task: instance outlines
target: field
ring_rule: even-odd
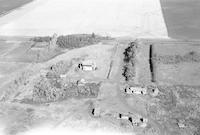
[[[170,37],[174,38],[183,39],[196,39],[200,38],[199,36],[200,30],[198,26],[199,26],[200,19],[198,15],[199,11],[200,2],[197,0],[160,0],[161,5],[165,22],[167,27],[168,32]],[[20,9],[21,5],[22,7],[23,5],[33,1],[34,0],[1,0],[0,3],[0,15],[4,15],[9,12],[18,8]]]
[[[0,16],[3,15],[4,15],[13,10],[15,10],[15,9],[20,7],[23,6],[23,5],[33,1],[34,0],[0,0]]]
[[[133,1],[131,0],[122,1],[124,0],[118,0],[114,2],[110,0],[109,1],[89,0],[85,1],[77,0],[76,1],[72,0],[48,0],[50,1],[37,0],[29,4],[18,10],[0,18],[0,35],[23,36],[32,36],[41,35],[46,36],[55,33],[60,34],[58,35],[65,34],[90,33],[94,32],[101,35],[108,36],[117,37],[121,36],[142,37],[162,37],[167,38],[167,31],[162,14],[159,0],[144,0],[139,2],[136,0]]]
[[[189,43],[189,42],[184,44],[180,42],[179,44],[178,42],[174,44],[170,43],[162,45],[155,45],[155,49],[154,53],[156,56],[155,60],[156,62],[156,76],[157,82],[163,84],[184,85],[190,85],[194,86],[199,84],[200,75],[198,74],[200,70],[200,50],[199,43]]]
[[[163,12],[163,16],[164,16],[168,31],[169,35],[169,37],[171,37],[175,39],[199,39],[200,37],[200,27],[199,29],[200,21],[199,13],[200,11],[199,7],[200,5],[200,1],[198,0],[160,0]]]
[[[155,81],[156,83],[164,85],[164,84],[169,85],[184,85],[182,84],[188,85],[195,86],[199,85],[199,81],[200,77],[198,73],[199,73],[200,65],[200,51],[199,42],[197,41],[192,41],[170,40],[162,40],[146,39],[142,39],[138,41],[139,45],[137,55],[136,54],[137,60],[135,66],[136,74],[135,79],[135,83],[146,84],[150,83],[152,79],[150,65],[151,65],[150,60],[151,59],[153,62],[154,73],[155,77]],[[150,45],[153,45],[152,59],[151,57],[150,59]]]
[[[159,84],[176,85],[187,85],[198,86],[199,84],[200,74],[200,64],[198,63],[182,63],[174,65],[158,64],[157,67],[157,77],[156,77]]]

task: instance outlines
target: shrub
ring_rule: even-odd
[[[136,53],[137,43],[133,42],[132,41],[126,49],[125,48],[124,56],[124,60],[125,66],[124,64],[123,74],[122,74],[125,78],[126,81],[128,81],[132,79],[135,75],[135,63],[136,59],[135,56],[136,58]]]
[[[93,33],[91,34],[79,34],[69,35],[63,36],[63,35],[58,37],[57,41],[57,45],[62,48],[66,48],[70,49],[82,47],[87,45],[91,45],[99,42],[102,40],[107,40],[110,38],[98,36]]]

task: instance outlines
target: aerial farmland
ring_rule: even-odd
[[[6,3],[2,0],[2,9],[0,21],[0,134],[9,135],[25,135],[56,134],[60,135],[71,134],[80,135],[91,134],[100,135],[104,134],[119,135],[200,135],[200,110],[199,106],[200,102],[200,41],[196,39],[174,39],[168,24],[166,25],[163,13],[163,2],[158,0],[119,0],[113,1],[87,0],[83,1],[79,0],[50,0],[44,1],[40,0],[28,1],[22,1],[18,0],[13,3],[11,1]]]

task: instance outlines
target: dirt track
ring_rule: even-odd
[[[116,84],[117,84],[117,95],[118,99],[121,103],[126,109],[126,110],[135,114],[138,115],[145,117],[149,119],[150,123],[151,124],[155,127],[153,128],[158,128],[159,132],[158,134],[161,135],[161,134],[163,135],[167,134],[167,129],[166,129],[161,125],[150,117],[144,112],[140,111],[136,108],[131,106],[127,103],[126,97],[124,95],[123,91],[121,89],[121,85],[123,85],[123,81],[124,79],[122,75],[123,67],[123,52],[126,46],[122,46],[118,45],[118,46],[115,57],[113,59],[113,65],[117,67],[119,67],[117,71],[118,72],[112,73],[111,74],[110,81]]]

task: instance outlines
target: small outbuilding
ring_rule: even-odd
[[[141,117],[137,118],[132,118],[132,124],[135,126],[139,126],[143,128],[145,128],[147,126],[148,120],[148,119]]]
[[[96,117],[100,117],[101,115],[101,111],[99,107],[95,107],[97,108],[93,108],[92,111],[92,115]]]
[[[82,61],[82,62],[78,64],[78,68],[84,71],[92,71],[97,69],[96,63],[90,60],[84,60],[86,61]]]
[[[151,88],[150,91],[150,95],[154,97],[158,96],[159,92],[159,90],[156,86],[155,88]]]
[[[130,94],[134,94],[141,95],[139,94],[143,95],[147,94],[147,90],[146,87],[128,87],[126,88],[125,89],[125,93]]]

